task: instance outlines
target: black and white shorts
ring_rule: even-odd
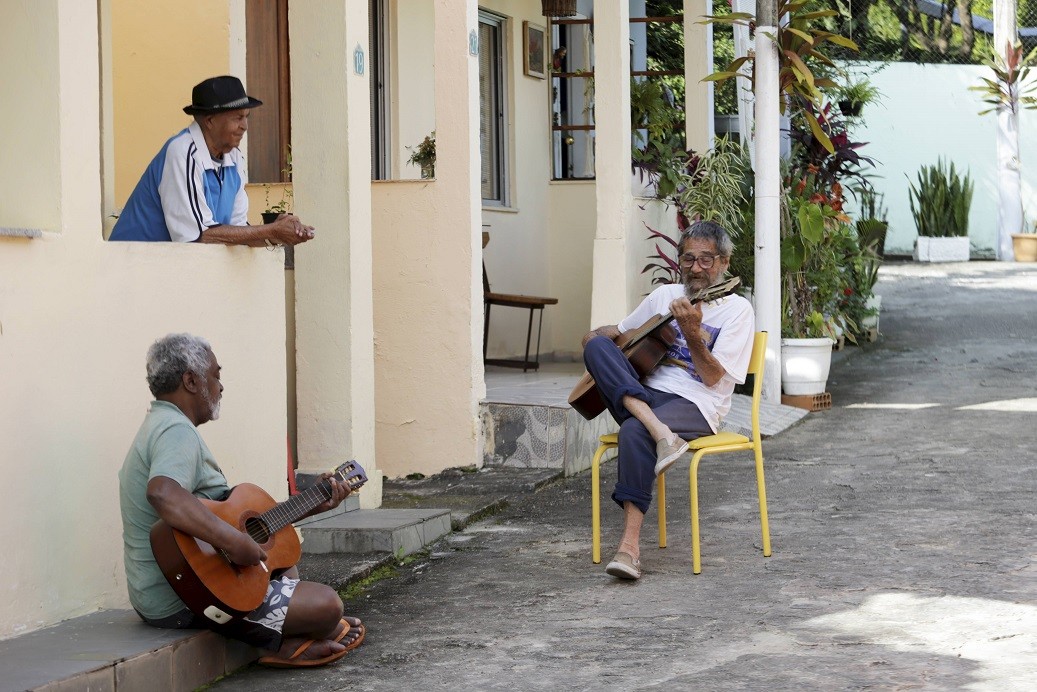
[[[183,629],[197,629],[208,628],[220,634],[246,643],[257,648],[276,651],[280,648],[283,636],[282,632],[291,599],[300,580],[283,576],[270,580],[266,595],[262,604],[243,618],[221,625],[214,622],[203,616],[186,609],[167,617],[158,619],[151,619],[137,613],[150,625],[162,628]]]

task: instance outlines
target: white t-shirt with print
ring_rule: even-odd
[[[701,337],[706,343],[712,355],[727,372],[713,387],[707,387],[696,372],[686,341],[675,319],[670,322],[677,332],[677,341],[668,349],[667,357],[685,362],[689,368],[661,364],[643,380],[643,384],[654,389],[678,395],[696,404],[715,433],[718,429],[720,422],[730,409],[734,386],[745,382],[753,344],[754,328],[754,314],[750,302],[738,295],[732,295],[702,304],[703,317]],[[629,315],[617,325],[621,333],[635,329],[654,316],[668,313],[670,304],[685,293],[683,284],[668,284],[656,289]]]

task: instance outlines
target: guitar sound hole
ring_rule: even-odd
[[[251,517],[245,521],[245,526],[246,532],[259,544],[265,544],[269,538],[269,531],[263,521],[256,517]]]

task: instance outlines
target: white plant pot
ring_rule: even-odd
[[[787,338],[781,340],[781,359],[782,389],[786,395],[808,395],[824,393],[830,369],[832,349],[834,342],[828,338],[813,338],[807,339]]]
[[[868,298],[865,304],[866,308],[875,310],[875,314],[867,316],[862,319],[861,327],[864,329],[869,329],[873,328],[878,329],[879,325],[879,321],[881,304],[881,295],[873,295]]]
[[[970,246],[969,237],[927,237],[919,236],[916,241],[913,254],[914,261],[925,262],[962,262],[969,261]]]

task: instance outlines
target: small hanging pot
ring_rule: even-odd
[[[542,15],[549,17],[570,17],[576,15],[577,11],[577,0],[542,0]]]

